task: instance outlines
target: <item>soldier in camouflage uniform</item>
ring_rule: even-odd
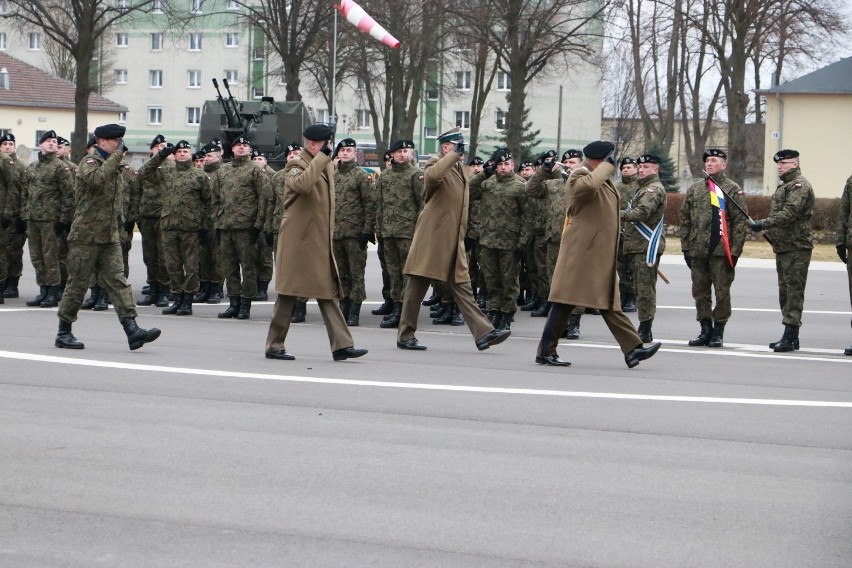
[[[514,162],[509,148],[501,148],[494,153],[482,172],[470,179],[470,200],[480,200],[482,223],[480,239],[481,247],[481,265],[487,282],[488,292],[486,307],[490,320],[497,330],[509,330],[517,306],[516,301],[519,291],[519,261],[529,241],[529,221],[524,180],[514,172]]]
[[[27,306],[56,307],[61,294],[62,274],[60,266],[61,250],[70,226],[74,203],[74,178],[70,168],[58,157],[56,132],[50,130],[41,137],[38,160],[27,167],[27,198],[25,202],[23,216],[27,221],[28,236],[31,260],[36,272],[37,282],[40,287],[40,294],[34,299],[27,302]]]
[[[271,244],[272,240],[271,233],[266,233],[263,238],[259,238],[257,243],[259,264],[258,270],[257,293],[253,300],[257,301],[268,301],[268,287],[273,275],[273,252]],[[271,184],[272,179],[276,172],[268,164],[267,157],[261,152],[259,147],[253,145],[252,150],[252,160],[263,172],[267,177]],[[271,211],[272,204],[271,200],[266,208]],[[272,197],[271,190],[269,194],[270,200]]]
[[[657,270],[659,259],[665,248],[665,230],[663,225],[659,240],[659,246],[653,266],[648,266],[646,259],[650,241],[637,229],[637,224],[641,223],[653,232],[662,221],[665,213],[666,197],[665,189],[659,179],[659,157],[651,154],[644,154],[637,160],[639,167],[639,177],[638,188],[625,210],[620,213],[621,222],[630,222],[630,226],[622,231],[623,251],[634,270],[636,281],[637,304],[639,320],[638,334],[644,343],[653,342],[652,325],[656,310],[656,292]]]
[[[545,303],[548,294],[550,281],[547,263],[547,252],[548,248],[547,229],[550,215],[548,209],[548,203],[543,200],[534,198],[528,200],[527,205],[530,212],[532,237],[528,250],[528,266],[534,267],[535,278],[533,285],[535,292],[529,302],[521,307],[521,311],[530,311],[532,316]],[[557,155],[555,151],[551,150],[540,155],[535,162],[531,172],[527,177],[527,189],[530,186],[538,168],[543,164],[546,159],[554,160]],[[530,196],[529,189],[526,194]]]
[[[475,297],[480,308],[485,309],[485,293],[486,287],[479,263],[480,253],[480,246],[479,242],[480,234],[480,201],[470,201],[468,211],[468,228],[465,240],[465,247],[468,254],[468,263],[472,289]],[[482,172],[485,162],[481,157],[475,156],[468,164],[470,169],[469,178]]]
[[[230,304],[229,308],[219,314],[220,318],[250,319],[251,301],[257,294],[257,271],[258,267],[257,242],[262,231],[268,224],[268,207],[271,191],[269,178],[251,159],[251,142],[241,135],[232,142],[233,159],[222,167],[222,176],[218,194],[214,194],[213,209],[215,213],[214,221],[219,241],[219,258],[226,283]]]
[[[369,241],[375,242],[375,194],[367,173],[356,163],[356,141],[350,137],[339,142],[335,152],[339,161],[334,175],[335,199],[335,222],[333,232],[333,252],[337,264],[343,296],[340,303],[341,310],[349,326],[358,326],[360,321],[360,312],[362,303],[366,298],[364,277],[367,257],[367,245]]]
[[[530,236],[519,263],[519,276],[520,292],[518,298],[518,303],[521,311],[533,311],[540,304],[539,300],[541,285],[540,279],[546,269],[546,244],[543,250],[543,262],[545,266],[543,270],[539,272],[536,257],[536,236],[542,237],[544,232],[544,221],[539,200],[527,200],[526,205],[528,212],[528,217]],[[535,172],[538,165],[537,161],[523,159],[517,167],[517,174],[527,183]]]
[[[779,289],[779,299],[785,331],[781,339],[768,345],[776,352],[787,352],[799,349],[799,336],[808,271],[813,247],[811,220],[815,199],[811,184],[802,176],[799,161],[799,154],[796,150],[784,149],[776,153],[772,158],[776,163],[781,182],[772,196],[770,214],[766,219],[752,222],[749,227],[756,232],[766,229],[775,254]]]
[[[223,295],[223,278],[219,261],[218,244],[213,219],[217,212],[211,206],[209,218],[205,226],[208,231],[207,236],[200,239],[200,255],[199,274],[201,291],[192,299],[196,303],[219,304]],[[224,164],[221,160],[221,148],[212,141],[202,148],[205,162],[203,169],[210,181],[211,195],[211,202],[215,202],[222,182],[221,166]]]
[[[636,303],[635,280],[632,266],[627,262],[627,258],[623,251],[623,240],[620,238],[617,259],[617,270],[619,277],[620,298],[622,306],[622,312],[626,313],[637,312]],[[634,159],[626,156],[620,161],[621,181],[614,185],[620,194],[620,210],[624,211],[638,188],[638,168]],[[630,226],[625,222],[622,227],[622,232]]]
[[[25,194],[26,166],[16,155],[16,143],[14,135],[8,133],[0,137],[0,303],[6,298],[19,298],[18,283],[23,267],[22,261],[24,244],[26,239],[26,223],[21,218],[22,207],[21,198]]]
[[[132,351],[160,337],[160,330],[155,328],[150,330],[140,329],[136,323],[136,312],[131,288],[124,276],[119,240],[120,216],[115,213],[122,208],[123,194],[126,190],[121,164],[124,127],[112,124],[98,127],[94,130],[98,145],[97,151],[82,161],[78,170],[73,223],[69,235],[68,284],[58,309],[59,324],[54,346],[71,349],[83,349],[84,345],[72,335],[72,323],[76,320],[88,285],[93,275],[98,282],[108,290]]]
[[[191,145],[183,139],[174,146],[163,148],[145,163],[138,173],[143,181],[160,171],[163,179],[161,230],[166,265],[170,276],[170,290],[175,303],[161,311],[165,315],[192,315],[192,298],[199,288],[199,238],[207,236],[206,221],[209,216],[211,197],[208,177],[193,166]],[[175,167],[160,170],[161,163],[171,155],[175,155]]]
[[[692,294],[696,304],[697,316],[701,329],[699,335],[688,342],[690,346],[722,347],[725,325],[731,315],[731,303],[730,288],[735,277],[736,262],[742,252],[748,229],[747,216],[743,214],[726,198],[725,212],[731,258],[730,262],[724,246],[720,241],[719,234],[721,218],[712,205],[708,179],[694,183],[688,189],[681,207],[682,220],[679,232],[684,259],[691,270]],[[704,154],[705,171],[711,176],[713,181],[745,211],[747,207],[744,193],[739,185],[725,175],[727,154],[720,149],[708,149]],[[716,306],[712,309],[712,297],[715,292]],[[717,237],[710,249],[714,233]]]
[[[836,246],[838,255],[841,261],[846,264],[849,286],[850,302],[852,305],[852,263],[849,262],[850,251],[852,251],[852,175],[847,179],[841,199],[841,205],[839,209],[836,231]],[[852,345],[843,351],[845,356],[852,356]]]
[[[412,164],[408,150],[415,147],[411,140],[397,140],[389,149],[392,159],[391,169],[384,172],[379,178],[376,185],[376,231],[382,237],[383,251],[391,285],[390,295],[394,305],[393,312],[385,316],[379,326],[385,328],[396,328],[399,323],[402,307],[402,296],[406,280],[403,274],[403,269],[406,263],[418,216],[423,206],[423,172]]]

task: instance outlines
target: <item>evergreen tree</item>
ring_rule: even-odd
[[[674,163],[668,153],[663,151],[662,146],[658,144],[654,144],[646,149],[645,153],[655,155],[660,158],[660,163],[659,176],[660,180],[667,192],[675,193],[679,191],[679,184],[677,180],[677,174]]]

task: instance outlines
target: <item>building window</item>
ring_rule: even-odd
[[[189,33],[189,51],[201,51],[202,47],[202,34],[199,32]]]
[[[225,70],[224,72],[226,80],[231,84],[238,84],[238,70]]]
[[[495,125],[498,130],[505,130],[507,127],[507,113],[499,109],[496,113],[495,121]]]
[[[329,123],[329,110],[324,108],[325,109],[317,109],[317,123]]]
[[[430,138],[436,138],[438,134],[437,132],[437,128],[435,127],[425,127],[424,129],[424,133],[425,137]]]
[[[41,50],[41,34],[36,32],[28,33],[28,46],[29,50],[37,51],[35,50]]]
[[[201,88],[201,70],[187,70],[188,80],[188,88]]]
[[[202,0],[191,0],[191,12],[196,14],[202,12]]]
[[[365,80],[361,77],[357,77],[356,89],[359,91],[364,91],[366,87]]]
[[[148,125],[162,125],[162,106],[148,106]]]
[[[425,101],[437,101],[439,97],[439,93],[438,89],[434,86],[426,87],[425,94]]]
[[[497,74],[497,91],[507,91],[511,89],[511,79],[510,75],[504,72],[500,71]]]
[[[201,111],[200,107],[187,107],[187,125],[199,125],[201,120]]]
[[[151,39],[151,50],[158,51],[163,50],[163,33],[161,32],[150,33]]]
[[[118,123],[126,123],[127,119],[127,112],[119,112],[118,115]]]
[[[460,90],[471,90],[471,71],[456,71],[456,88]]]
[[[35,135],[35,140],[34,147],[38,147],[40,144],[39,140],[40,141],[42,137],[47,131],[43,130],[36,130]]]
[[[128,34],[123,32],[121,33],[116,33],[116,47],[128,47]]]
[[[276,83],[280,86],[286,86],[286,83],[287,84],[285,71],[282,70],[277,73],[278,77],[278,83]]]
[[[10,13],[10,9],[9,5],[8,0],[0,0],[0,14],[6,14]]]
[[[365,109],[356,109],[356,128],[364,129],[370,128],[370,124],[371,124],[369,111]]]
[[[115,69],[115,84],[127,84],[128,78],[128,69]]]
[[[252,89],[252,95],[254,99],[259,99],[265,96],[263,86],[254,86]]]
[[[253,51],[253,59],[261,61],[265,59],[265,51],[264,47],[256,47]]]
[[[239,47],[239,32],[227,32],[225,35],[225,43],[226,47],[234,48]]]
[[[455,126],[459,128],[466,129],[470,128],[470,111],[454,111],[455,121]]]
[[[0,51],[3,51],[7,50],[7,36],[5,32],[0,32]]]
[[[157,14],[162,14],[164,10],[163,9],[163,0],[153,0],[152,9],[152,13]]]
[[[152,88],[162,88],[163,84],[163,70],[149,70],[149,86]]]

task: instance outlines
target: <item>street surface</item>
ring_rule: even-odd
[[[852,565],[852,360],[841,353],[852,343],[846,276],[840,263],[815,263],[809,277],[800,352],[775,355],[766,345],[782,336],[774,261],[741,259],[733,289],[734,312],[721,349],[691,348],[685,343],[698,333],[687,269],[679,256],[665,255],[661,268],[673,282],[658,284],[658,311],[653,330],[663,349],[630,371],[599,316],[583,316],[580,341],[562,342],[558,353],[574,364],[568,368],[541,367],[532,361],[544,321],[519,312],[507,343],[479,353],[465,327],[432,326],[423,308],[418,335],[429,351],[411,352],[395,348],[395,331],[378,328],[379,266],[373,250],[368,263],[368,300],[353,338],[370,353],[361,359],[333,363],[317,305],[309,303],[307,323],[293,325],[286,345],[297,361],[268,361],[262,354],[273,302],[254,304],[250,321],[216,319],[225,306],[195,305],[192,317],[162,316],[159,308],[139,308],[139,326],[162,328],[161,339],[131,353],[114,312],[82,312],[73,329],[85,351],[55,349],[56,310],[24,307],[37,291],[29,265],[21,282],[21,297],[0,307],[0,567],[363,567],[847,567]],[[132,250],[131,280],[137,298],[145,276],[138,240]]]

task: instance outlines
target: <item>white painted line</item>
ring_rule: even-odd
[[[420,383],[406,383],[382,381],[354,380],[266,374],[159,366],[70,358],[4,351],[0,351],[0,357],[5,358],[48,363],[178,374],[284,381],[291,382],[421,390],[558,397],[677,402],[723,404],[740,404],[774,406],[823,407],[832,408],[852,408],[852,402],[836,401],[766,399],[654,395],[551,390],[489,387]]]

